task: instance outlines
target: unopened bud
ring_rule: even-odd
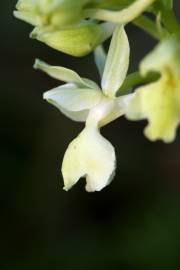
[[[92,51],[92,50],[111,36],[114,29],[114,24],[108,23],[97,24],[95,23],[88,23],[86,22],[79,25],[69,28],[57,31],[51,28],[36,27],[34,31],[31,33],[31,37],[36,39],[59,51],[78,57],[86,55]]]

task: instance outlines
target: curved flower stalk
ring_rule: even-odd
[[[129,99],[131,99],[131,95],[116,97],[117,92],[125,79],[129,63],[129,44],[127,36],[122,26],[117,26],[114,32],[103,73],[101,82],[102,90],[92,81],[82,78],[76,72],[60,67],[50,66],[38,60],[37,60],[34,67],[42,70],[54,78],[65,81],[67,84],[61,86],[49,91],[44,94],[44,98],[49,102],[58,108],[68,117],[76,121],[85,121],[85,127],[81,133],[69,145],[64,156],[62,167],[62,172],[64,180],[64,189],[68,190],[82,177],[86,177],[86,190],[90,192],[100,190],[110,183],[114,175],[116,164],[115,151],[113,146],[100,133],[100,128],[119,117],[123,114],[127,105]],[[101,69],[105,60],[98,59],[97,62],[101,64]],[[104,59],[104,53],[99,55]]]
[[[175,138],[176,134],[176,130],[180,122],[180,39],[175,37],[171,37],[170,39],[165,40],[161,43],[147,56],[145,58],[140,65],[140,70],[142,75],[146,75],[148,72],[152,71],[159,72],[161,75],[160,79],[156,82],[143,86],[136,90],[133,97],[129,103],[127,107],[126,117],[131,120],[136,120],[147,119],[149,123],[145,130],[145,135],[152,141],[160,139],[167,143],[172,142]]]
[[[131,4],[125,8],[121,10],[116,11],[116,10],[99,9],[93,8],[95,9],[89,9],[85,10],[85,14],[88,18],[89,17],[100,20],[113,22],[116,23],[126,24],[131,21],[133,20],[146,10],[147,10],[148,7],[156,1],[157,0],[138,0],[134,1],[124,1],[128,3],[130,2]]]

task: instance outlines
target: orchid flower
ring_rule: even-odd
[[[52,77],[66,82],[66,84],[44,93],[44,99],[55,106],[68,117],[76,121],[81,121],[85,122],[85,127],[81,133],[70,143],[65,153],[62,165],[62,173],[64,180],[64,189],[69,190],[82,177],[86,177],[86,189],[88,192],[99,191],[109,184],[114,176],[116,165],[116,161],[115,150],[111,143],[100,134],[100,128],[123,115],[129,99],[131,99],[131,95],[116,97],[117,92],[123,83],[126,76],[129,64],[129,54],[130,52],[128,39],[123,26],[117,26],[114,32],[107,57],[107,60],[101,48],[97,48],[95,54],[96,58],[96,62],[102,74],[101,88],[94,82],[90,80],[82,78],[75,72],[66,68],[48,65],[36,59],[35,67],[42,70]],[[102,67],[105,70],[102,72]]]
[[[145,57],[140,66],[141,75],[145,75],[151,71],[159,72],[161,76],[159,80],[153,83],[143,86],[136,90],[132,98],[127,107],[126,115],[128,119],[132,120],[136,120],[147,119],[149,123],[145,130],[145,134],[150,140],[154,141],[160,139],[167,143],[172,142],[175,138],[176,134],[176,130],[179,125],[180,121],[180,42],[179,38],[173,37],[165,40],[158,45],[149,55]]]

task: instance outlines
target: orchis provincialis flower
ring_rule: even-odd
[[[78,74],[71,70],[62,67],[50,66],[36,59],[35,67],[42,70],[54,78],[67,82],[68,83],[49,91],[44,94],[44,98],[49,102],[58,108],[68,117],[76,121],[86,121],[85,128],[69,145],[64,156],[62,167],[62,172],[64,180],[64,189],[68,190],[82,177],[86,176],[86,190],[90,192],[95,191],[99,191],[110,183],[114,175],[116,164],[116,160],[114,147],[100,133],[99,129],[103,126],[114,120],[123,114],[127,103],[131,95],[116,97],[116,93],[121,86],[126,76],[129,63],[129,44],[127,36],[122,26],[117,26],[114,32],[104,69],[101,82],[102,90],[92,81],[81,78]],[[100,69],[104,66],[104,62],[105,58],[103,52],[98,48],[100,52],[97,62]]]
[[[136,90],[132,98],[127,107],[126,115],[128,119],[135,120],[148,119],[149,124],[145,129],[145,134],[150,140],[154,141],[160,139],[167,143],[172,142],[175,138],[176,134],[176,130],[180,122],[180,38],[172,37],[162,42],[148,55],[145,58],[140,65],[141,74],[144,75],[151,71],[159,72],[161,76],[159,80],[153,83],[143,86]]]

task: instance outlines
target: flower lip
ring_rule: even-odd
[[[99,191],[111,182],[113,173],[114,173],[116,161],[115,156],[115,152],[113,147],[105,138],[101,136],[97,128],[90,126],[86,126],[84,130],[79,134],[79,136],[70,143],[65,154],[62,166],[62,172],[64,180],[64,190],[69,190],[81,177],[86,176],[86,189],[88,192]]]

